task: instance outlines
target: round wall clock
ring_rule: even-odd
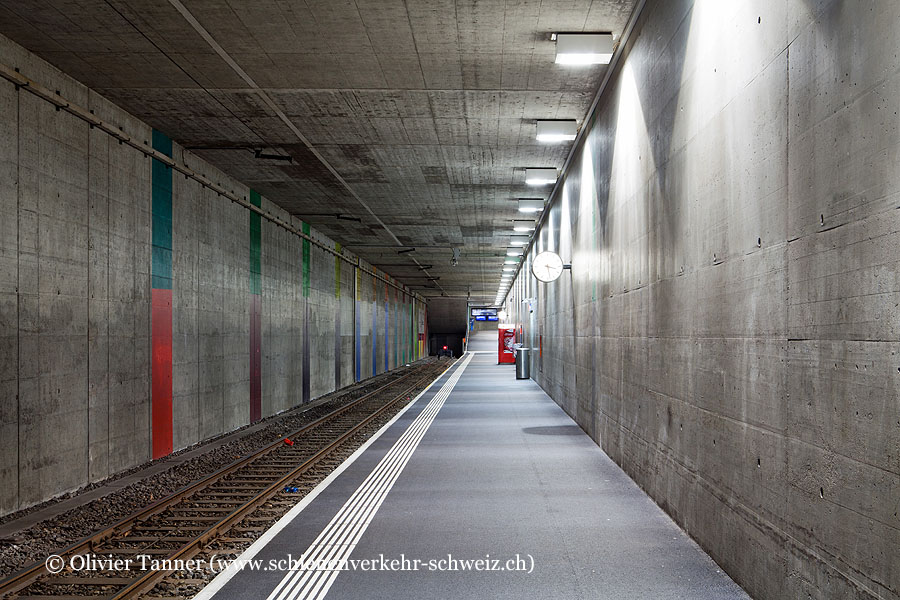
[[[543,282],[551,282],[556,280],[560,275],[564,268],[563,263],[559,255],[551,251],[546,251],[537,255],[532,262],[532,274],[539,280]]]

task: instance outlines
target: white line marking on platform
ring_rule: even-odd
[[[453,365],[450,365],[423,390],[406,406],[381,428],[294,506],[289,512],[284,515],[226,568],[213,579],[210,583],[194,596],[192,600],[209,600],[237,574],[242,570],[238,565],[245,564],[251,559],[288,525],[336,479],[348,468],[406,412],[425,394],[433,387]]]
[[[303,566],[313,563],[319,566],[308,569],[302,567],[287,574],[269,596],[267,600],[319,600],[325,597],[340,571],[340,567],[349,557],[397,480],[473,356],[469,354],[425,408],[416,418],[374,469],[341,508],[331,521],[302,555]],[[338,568],[326,568],[330,564]]]

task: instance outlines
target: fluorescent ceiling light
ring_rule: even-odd
[[[530,237],[525,235],[511,235],[510,238],[510,246],[526,246],[530,240]]]
[[[510,258],[506,259],[504,264],[509,265],[514,265],[518,264],[518,260]]]
[[[534,220],[513,220],[513,230],[517,232],[529,232],[533,230],[535,226]]]
[[[503,267],[503,269],[504,272],[514,272],[516,269],[516,267],[514,266],[507,266]]]
[[[507,251],[507,256],[520,256],[524,253],[524,249],[520,247],[521,248],[508,248]]]
[[[525,180],[526,184],[535,186],[551,184],[556,182],[558,175],[556,168],[526,168]]]
[[[589,34],[558,34],[556,41],[556,57],[555,62],[559,64],[577,65],[608,64],[611,60],[614,48],[614,42],[612,34],[606,33],[591,33]]]
[[[544,207],[544,201],[541,199],[518,199],[518,208],[519,212],[528,213],[534,213],[542,211]]]
[[[575,139],[577,135],[577,122],[574,120],[538,120],[536,139],[541,142],[553,142],[570,141]]]

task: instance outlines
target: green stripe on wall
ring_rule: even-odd
[[[261,215],[255,212],[250,212],[250,292],[257,295],[261,294]],[[258,192],[250,189],[250,203],[257,207],[261,207],[261,198]]]
[[[335,256],[335,297],[340,299],[341,293],[341,265],[342,261],[339,256]],[[342,248],[339,242],[336,246],[336,250],[339,254]]]
[[[302,246],[302,288],[304,297],[308,297],[310,289],[310,242],[304,238]],[[302,232],[308,236],[310,233],[310,225],[304,222],[302,225]]]

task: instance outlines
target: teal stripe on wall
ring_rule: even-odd
[[[168,166],[158,160],[152,159],[152,289],[172,289],[172,254],[173,250],[172,235],[172,171]],[[163,133],[153,129],[152,138],[152,144],[154,149],[168,156],[172,157],[172,141]]]
[[[261,215],[255,212],[250,212],[250,294],[261,294]],[[251,204],[257,207],[261,207],[261,198],[259,193],[254,190],[250,190],[250,200]]]

